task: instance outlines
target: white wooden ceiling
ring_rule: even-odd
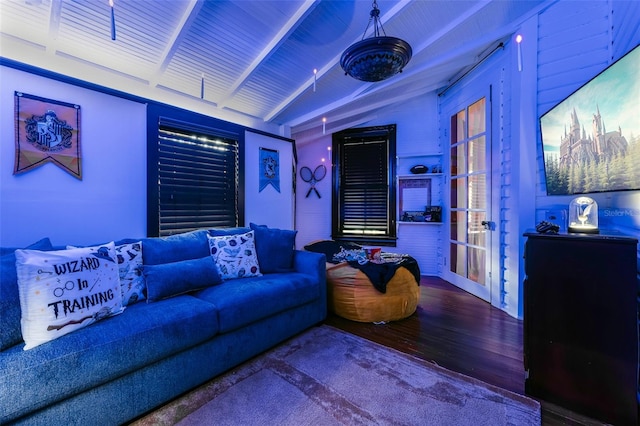
[[[334,131],[364,123],[376,115],[376,109],[445,87],[500,42],[512,37],[519,24],[548,5],[549,1],[524,1],[378,0],[382,23],[387,35],[402,38],[413,47],[413,57],[402,73],[378,84],[361,82],[345,75],[339,64],[341,54],[351,44],[362,39],[372,5],[372,1],[287,0],[114,0],[116,40],[111,39],[111,11],[108,0],[0,0],[0,54],[5,58],[147,98],[158,100],[237,122],[256,122],[280,129],[290,126],[293,137],[311,138],[322,129],[322,116],[328,119],[328,130]],[[201,100],[201,82],[204,74],[204,96]],[[314,92],[314,68],[318,74]]]

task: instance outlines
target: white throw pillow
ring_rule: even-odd
[[[21,310],[21,328],[26,350],[57,338],[102,319],[123,312],[122,297],[114,242],[100,246],[97,250],[90,248],[79,248],[56,251],[16,250],[16,264]]]
[[[257,276],[261,276],[255,246],[254,230],[243,234],[216,236],[207,235],[210,249],[210,253],[219,270],[222,279],[230,279]]]

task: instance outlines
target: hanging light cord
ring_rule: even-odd
[[[386,37],[386,33],[379,18],[380,12],[377,4],[377,0],[374,0],[372,6],[373,8],[370,13],[370,17],[367,25],[364,32],[362,39],[363,40],[365,39],[368,29],[371,24],[372,20],[374,21],[374,32],[373,37],[380,37],[380,29]]]

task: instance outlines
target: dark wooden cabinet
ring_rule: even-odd
[[[638,425],[638,312],[637,239],[619,236],[573,234],[555,235],[527,233],[525,252],[524,313],[524,364],[526,372],[525,390],[527,394],[603,421],[619,425]]]

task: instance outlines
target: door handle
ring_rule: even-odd
[[[487,221],[485,220],[481,222],[481,224],[485,230],[489,230],[491,231],[495,229],[495,224],[491,221]]]

